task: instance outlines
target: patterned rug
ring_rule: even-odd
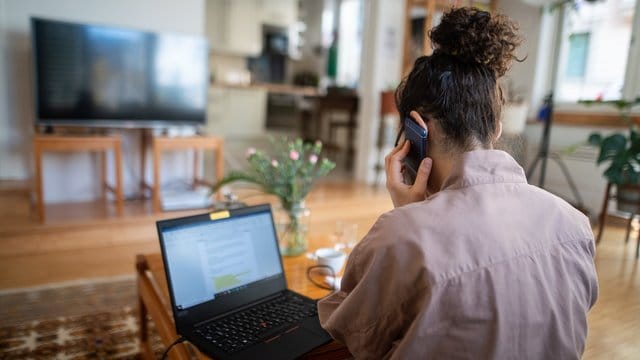
[[[139,359],[138,327],[135,288],[135,281],[131,278],[112,281],[90,281],[77,284],[20,291],[0,292],[0,359]],[[162,353],[163,347],[150,322],[152,346],[158,358]]]

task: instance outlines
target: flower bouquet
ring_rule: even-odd
[[[277,140],[272,140],[271,154],[252,148],[247,149],[246,155],[249,165],[246,171],[232,171],[213,187],[214,192],[224,185],[239,181],[250,183],[256,185],[264,192],[278,197],[281,203],[282,209],[287,215],[287,220],[285,224],[279,224],[281,251],[285,256],[294,256],[303,253],[307,249],[306,236],[308,225],[304,223],[304,218],[308,216],[308,211],[304,204],[304,200],[318,178],[325,176],[335,167],[335,163],[325,158],[320,158],[322,144],[319,140],[314,143],[305,143],[300,139],[290,141],[285,138]]]

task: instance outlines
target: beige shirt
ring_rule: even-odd
[[[522,168],[505,152],[493,150],[467,152],[440,191],[424,201],[397,208],[381,216],[350,256],[345,271],[341,289],[318,303],[321,325],[336,339],[345,343],[357,359],[579,359],[584,351],[587,328],[587,312],[597,299],[598,287],[593,259],[594,251],[593,233],[586,217],[560,198],[527,183]]]

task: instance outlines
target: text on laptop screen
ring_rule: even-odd
[[[282,270],[270,211],[238,216],[216,221],[206,221],[168,228],[163,231],[164,246],[176,305],[178,309],[188,308],[241,289],[251,283],[272,278],[281,274]]]

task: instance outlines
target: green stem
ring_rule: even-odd
[[[283,235],[284,245],[284,255],[298,255],[306,250],[306,232],[304,228],[304,225],[301,221],[301,217],[304,216],[304,206],[298,202],[289,203],[282,199],[283,208],[287,211],[289,222],[286,227]]]

